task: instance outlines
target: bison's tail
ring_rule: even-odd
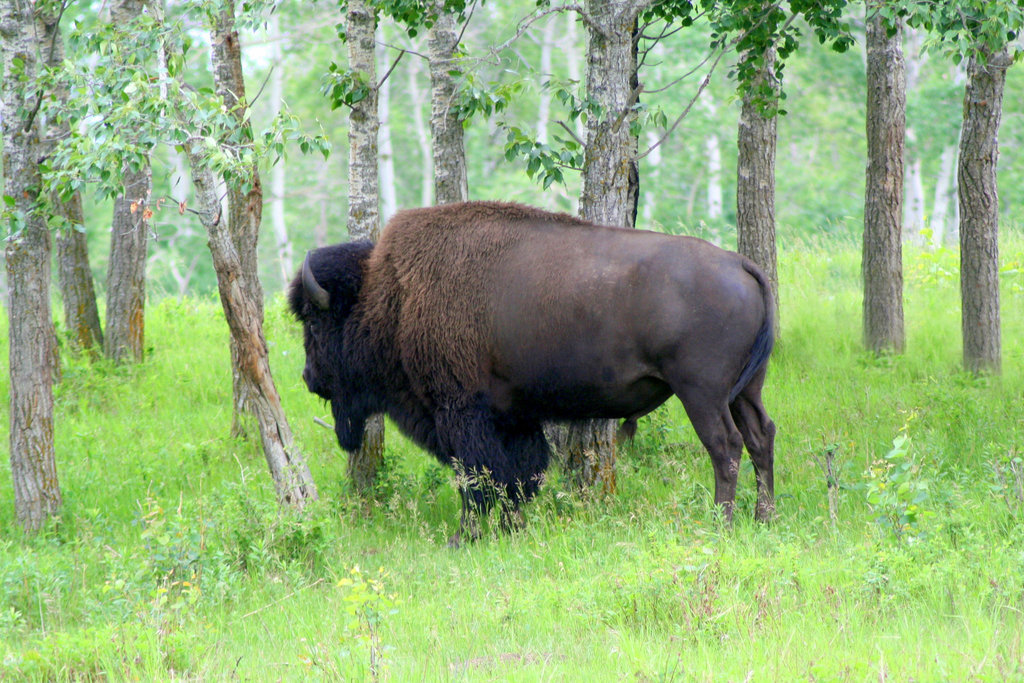
[[[744,269],[759,282],[762,292],[765,313],[763,323],[756,336],[745,365],[741,372],[739,377],[730,392],[728,402],[731,404],[767,362],[772,351],[775,339],[774,330],[774,304],[771,286],[761,269],[748,260],[744,260]]]

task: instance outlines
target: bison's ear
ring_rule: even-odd
[[[301,276],[303,288],[309,298],[316,306],[322,310],[328,310],[330,303],[330,293],[318,283],[314,275],[310,266],[310,256],[308,252],[302,266]]]

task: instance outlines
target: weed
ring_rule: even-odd
[[[386,618],[397,614],[399,602],[397,596],[386,591],[384,585],[385,573],[381,570],[376,578],[366,575],[357,565],[349,570],[347,575],[337,581],[336,586],[341,594],[343,619],[342,632],[337,642],[331,645],[318,642],[307,645],[299,660],[310,671],[315,671],[334,680],[366,680],[379,681],[387,678],[389,653],[394,649],[383,642],[383,630]]]
[[[912,414],[901,429],[901,433],[893,441],[893,447],[882,458],[875,460],[864,474],[866,481],[866,496],[868,504],[875,516],[874,521],[881,528],[893,534],[898,541],[915,542],[923,532],[922,523],[935,513],[929,506],[931,499],[931,481],[922,474],[922,465],[911,453],[911,441],[908,431]]]

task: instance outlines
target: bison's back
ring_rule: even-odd
[[[514,389],[525,401],[553,402],[553,393],[563,394],[568,406],[607,402],[603,396],[627,402],[663,400],[665,365],[686,363],[698,368],[703,364],[741,363],[761,323],[761,294],[756,283],[744,270],[743,258],[699,240],[644,231],[597,226],[569,216],[516,205],[484,202],[416,209],[400,213],[389,223],[371,257],[369,289],[378,291],[379,304],[393,306],[395,342],[403,368],[418,395],[432,405],[456,397]],[[515,402],[515,395],[506,392],[504,400]]]

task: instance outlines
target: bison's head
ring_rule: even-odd
[[[369,241],[360,241],[317,249],[308,253],[299,272],[291,283],[288,295],[290,308],[303,325],[306,362],[302,375],[309,390],[332,403],[339,441],[346,450],[358,449],[362,434],[362,425],[370,413],[365,394],[365,385],[357,368],[351,367],[351,353],[347,353],[346,325],[357,302],[362,282],[364,264],[373,246]]]

